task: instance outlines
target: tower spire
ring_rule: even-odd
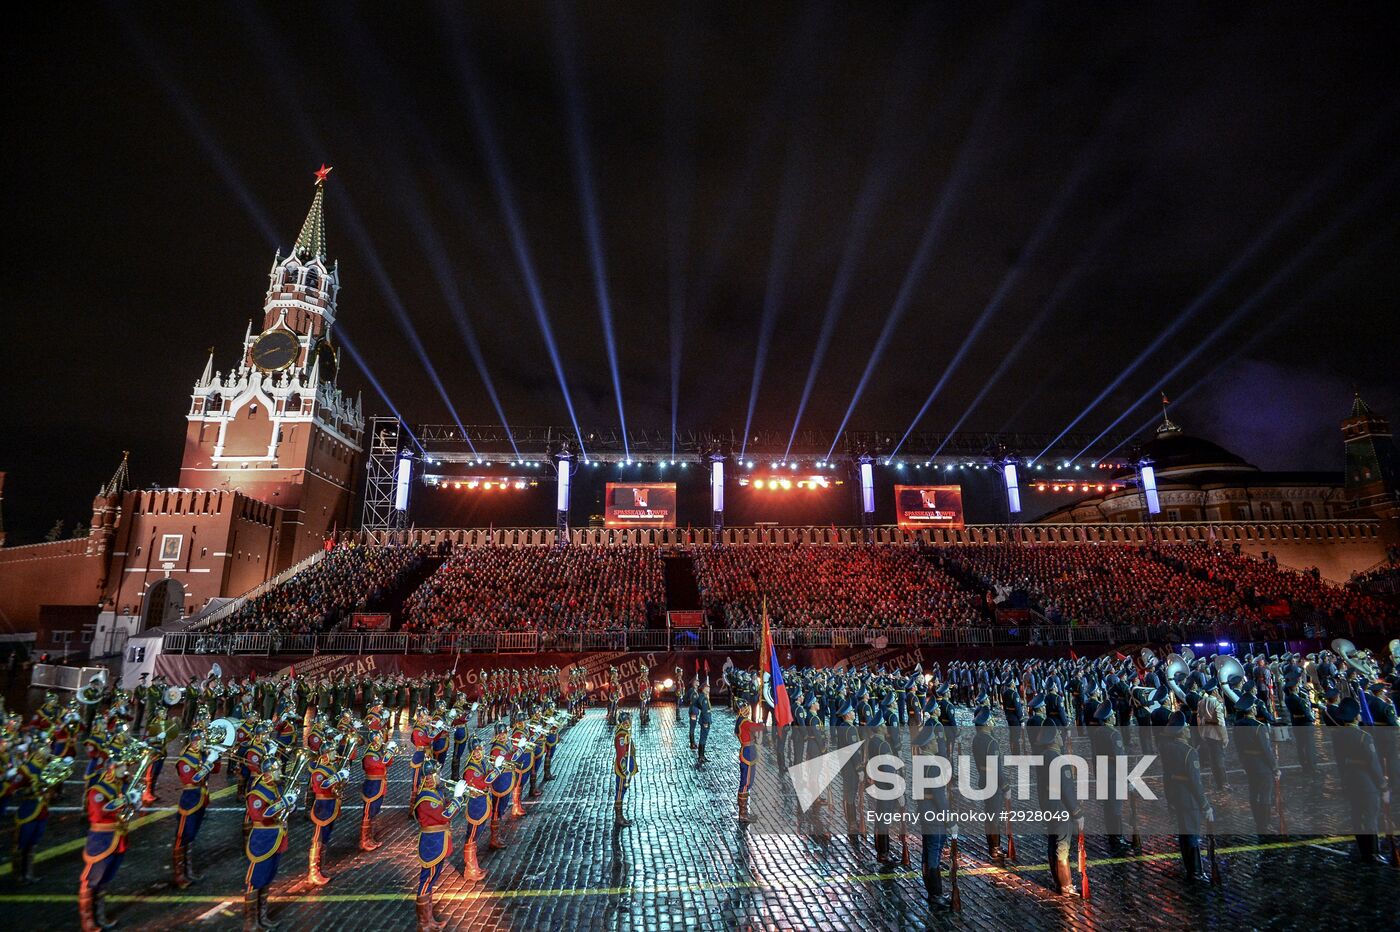
[[[1181,428],[1175,423],[1170,418],[1168,410],[1170,401],[1163,391],[1161,394],[1162,420],[1161,424],[1157,428],[1155,433],[1159,436],[1171,435],[1181,433]]]
[[[128,467],[129,451],[124,451],[122,460],[111,480],[103,486],[101,494],[105,497],[119,496],[127,490],[129,481],[129,472]]]
[[[332,169],[323,163],[320,169],[315,172],[315,192],[312,204],[293,249],[294,254],[303,259],[320,259],[325,260],[327,256],[323,210],[324,190],[326,178]]]

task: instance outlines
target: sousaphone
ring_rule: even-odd
[[[80,704],[91,705],[101,700],[104,693],[108,675],[105,669],[98,672],[85,684],[77,690],[75,697]]]
[[[1369,680],[1374,680],[1378,674],[1376,668],[1364,654],[1358,650],[1350,640],[1343,638],[1339,638],[1332,641],[1331,648],[1351,667]]]
[[[1228,683],[1236,677],[1246,677],[1246,671],[1240,662],[1232,656],[1218,656],[1214,663],[1217,679],[1223,692],[1232,703],[1238,701],[1239,696]]]

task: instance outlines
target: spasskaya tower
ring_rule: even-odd
[[[313,202],[294,245],[285,258],[279,252],[271,266],[260,328],[255,332],[250,321],[238,359],[227,371],[217,369],[213,351],[192,392],[180,485],[192,489],[236,490],[285,511],[273,558],[280,569],[321,548],[327,533],[348,527],[354,482],[358,475],[364,422],[360,399],[350,400],[336,384],[339,353],[333,339],[339,284],[337,265],[328,259],[323,209],[328,168],[324,164],[316,174]]]

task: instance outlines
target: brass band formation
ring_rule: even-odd
[[[83,932],[112,927],[103,899],[120,868],[133,822],[157,797],[156,785],[171,750],[180,785],[172,858],[173,884],[183,890],[202,879],[196,855],[199,831],[211,798],[210,780],[222,772],[244,806],[244,929],[272,929],[266,894],[288,849],[288,820],[301,811],[314,824],[305,880],[316,887],[330,882],[323,856],[356,776],[362,805],[358,850],[377,850],[376,823],[387,796],[387,770],[404,757],[411,772],[409,807],[420,834],[416,906],[420,928],[441,928],[432,906],[432,891],[452,847],[451,826],[456,814],[465,815],[464,872],[471,881],[485,877],[476,859],[477,832],[486,825],[491,849],[507,847],[509,823],[526,815],[521,796],[540,797],[560,736],[582,716],[587,695],[579,669],[561,690],[559,669],[533,668],[485,673],[477,703],[455,688],[451,676],[353,678],[345,674],[312,678],[283,675],[262,680],[226,681],[217,663],[205,679],[182,687],[156,683],[129,691],[112,688],[100,674],[64,706],[52,691],[27,723],[17,712],[5,715],[0,754],[8,763],[2,803],[15,806],[14,874],[22,884],[35,882],[34,857],[42,839],[51,804],[60,799],[80,757],[85,755],[83,807],[88,825],[77,898]],[[410,737],[403,749],[392,737],[400,724]],[[493,729],[484,747],[476,728]]]
[[[244,806],[244,929],[273,929],[266,894],[288,849],[288,820],[301,811],[314,825],[304,878],[313,887],[327,884],[325,853],[347,792],[360,782],[359,851],[373,851],[390,768],[405,758],[411,773],[408,805],[419,836],[415,906],[418,929],[432,932],[445,924],[433,901],[434,886],[453,851],[452,825],[464,815],[463,873],[470,882],[485,878],[476,853],[483,826],[491,849],[507,847],[512,823],[526,815],[521,798],[540,797],[560,738],[583,717],[591,688],[603,695],[613,743],[614,825],[624,829],[626,793],[639,768],[631,711],[620,708],[626,689],[615,667],[595,686],[578,667],[562,678],[557,667],[485,671],[469,698],[450,675],[277,677],[226,681],[216,663],[206,679],[179,687],[156,682],[128,693],[97,677],[64,706],[52,692],[29,721],[6,714],[0,755],[9,762],[2,804],[15,807],[14,874],[29,884],[49,810],[85,753],[83,806],[88,825],[78,897],[83,932],[110,928],[103,897],[119,871],[132,823],[151,802],[171,748],[180,786],[172,858],[173,884],[184,889],[199,881],[198,834],[211,797],[210,780],[222,772]],[[1186,879],[1219,884],[1213,844],[1208,872],[1200,849],[1213,815],[1202,770],[1224,789],[1226,725],[1245,773],[1258,831],[1286,834],[1279,790],[1280,753],[1263,725],[1329,726],[1348,800],[1361,823],[1391,825],[1390,794],[1400,763],[1400,641],[1392,641],[1386,662],[1339,640],[1315,655],[1195,657],[1188,650],[1160,659],[1150,651],[1088,658],[960,661],[910,673],[867,667],[784,670],[795,725],[804,725],[801,749],[764,726],[766,692],[756,674],[728,667],[723,675],[738,741],[738,819],[749,822],[748,799],[760,746],[809,758],[850,740],[844,729],[874,730],[867,754],[885,753],[885,743],[947,754],[969,733],[974,763],[1003,754],[991,726],[1006,724],[1013,755],[1024,745],[1053,757],[1068,725],[1084,726],[1096,752],[1119,752],[1155,732]],[[653,695],[674,686],[678,729],[688,717],[695,766],[703,769],[713,716],[708,672],[656,683],[642,664],[637,724],[648,724]],[[958,834],[924,832],[919,859],[930,909],[958,908]],[[1045,836],[1051,886],[1062,895],[1088,896],[1081,807],[1071,782],[1057,797],[1079,824],[1079,888],[1071,875],[1071,830]],[[843,777],[840,802],[851,852],[858,857],[867,831],[859,780]],[[1111,854],[1140,848],[1136,819],[1103,802]],[[893,854],[891,833],[874,833],[874,852],[881,866],[909,865],[908,837],[899,833],[901,854]],[[1015,841],[988,822],[986,842],[990,862],[1016,860]],[[1359,858],[1384,863],[1375,835],[1357,835]],[[820,802],[797,828],[829,837]],[[1302,740],[1295,750],[1306,777],[1316,768]],[[970,709],[972,729],[959,725],[953,706]],[[392,739],[400,725],[409,736],[405,748]],[[1007,802],[996,795],[985,804],[998,809]]]

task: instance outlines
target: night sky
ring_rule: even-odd
[[[312,197],[312,170],[328,162],[328,240],[341,271],[340,323],[395,406],[412,422],[454,419],[414,347],[422,346],[462,424],[500,422],[464,334],[474,337],[509,424],[568,424],[570,415],[537,318],[546,314],[578,423],[585,427],[619,422],[595,271],[603,269],[627,425],[667,428],[674,405],[680,427],[791,429],[818,344],[827,346],[801,424],[888,430],[919,428],[1060,432],[1141,355],[1142,361],[1077,427],[1095,435],[1144,397],[1114,430],[1139,430],[1153,417],[1158,388],[1181,402],[1173,418],[1267,468],[1341,468],[1339,424],[1355,384],[1376,408],[1399,420],[1400,248],[1400,35],[1392,4],[951,5],[931,9],[890,4],[336,4],[29,5],[5,29],[4,238],[0,469],[8,472],[4,518],[13,544],[37,540],[56,519],[86,520],[92,493],[128,448],[137,485],[176,480],[189,390],[212,344],[227,371],[260,307],[274,250],[291,245]],[[389,411],[360,368],[348,364],[341,384],[364,391],[368,414]],[[1019,353],[970,411],[994,370],[1018,344]]]

